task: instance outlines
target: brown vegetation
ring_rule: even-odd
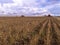
[[[22,17],[24,18],[20,17],[0,17],[0,45],[60,45],[60,19],[59,21],[57,16],[57,18],[55,17]]]

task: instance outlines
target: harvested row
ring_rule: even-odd
[[[51,23],[53,27],[52,34],[52,38],[51,45],[54,45],[52,44],[56,45],[60,45],[60,29],[58,24],[60,24],[56,21],[54,20],[56,20],[55,17],[52,21],[52,23]]]
[[[46,20],[42,22],[43,26],[42,24],[41,28],[38,29],[38,33],[34,36],[32,37],[30,45],[37,45],[39,39],[41,34],[44,30],[48,22],[48,20]],[[42,45],[41,43],[40,45]],[[36,29],[36,31],[37,31],[37,30]],[[33,42],[34,42],[34,43],[33,44]]]

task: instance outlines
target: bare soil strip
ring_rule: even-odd
[[[51,32],[50,33],[51,30],[51,19],[49,17],[49,21],[47,30],[46,34],[47,32],[47,44],[45,45],[52,45],[50,44],[51,40],[50,34]]]

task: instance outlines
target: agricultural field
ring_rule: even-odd
[[[60,17],[55,17],[59,20],[60,20]]]
[[[43,17],[0,17],[0,45],[60,45],[60,17],[54,17],[47,16]]]

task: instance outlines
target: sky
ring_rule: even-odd
[[[0,16],[19,16],[23,15],[28,16],[41,16],[51,14],[53,16],[60,16],[60,0],[0,0]]]

